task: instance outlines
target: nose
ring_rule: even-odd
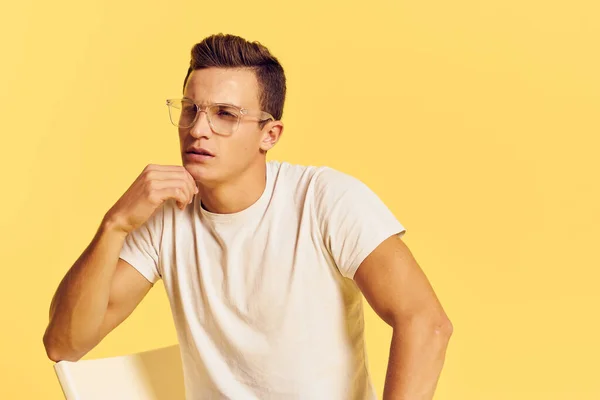
[[[212,135],[212,130],[208,121],[207,112],[204,110],[199,110],[197,118],[194,124],[190,129],[190,133],[193,137],[197,138],[204,137],[208,137]]]

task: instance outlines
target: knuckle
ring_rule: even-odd
[[[148,198],[150,202],[155,204],[159,202],[160,200],[160,198],[157,192],[155,191],[153,191],[149,193]]]
[[[155,180],[148,180],[146,184],[146,187],[149,192],[153,192],[157,190],[157,181]]]
[[[142,174],[145,181],[151,180],[154,175],[152,170],[149,170],[145,169]]]

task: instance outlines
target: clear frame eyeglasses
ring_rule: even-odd
[[[168,107],[170,120],[173,125],[180,128],[187,129],[194,125],[202,111],[206,112],[208,122],[212,130],[216,133],[224,135],[230,135],[236,132],[243,117],[254,116],[258,118],[258,122],[264,122],[270,120],[275,120],[271,114],[263,111],[253,111],[230,104],[222,103],[214,103],[203,106],[186,97],[181,99],[167,99],[166,103]]]

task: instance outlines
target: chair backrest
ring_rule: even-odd
[[[183,370],[180,356],[179,345],[166,347],[139,353],[107,358],[84,360],[80,360],[76,362],[62,361],[54,364],[56,374],[67,400],[126,400],[185,400],[185,391],[183,377]]]

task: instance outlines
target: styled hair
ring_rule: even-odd
[[[270,53],[268,49],[257,41],[250,42],[239,36],[219,33],[205,38],[200,42],[194,45],[191,51],[191,61],[183,85],[184,92],[189,76],[192,71],[211,67],[241,69],[248,69],[254,71],[259,87],[259,103],[262,110],[271,114],[277,120],[281,120],[286,92],[286,81],[284,71],[278,60]]]

